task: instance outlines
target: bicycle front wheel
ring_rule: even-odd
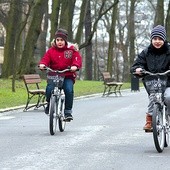
[[[56,133],[57,119],[58,118],[56,112],[56,101],[54,100],[56,100],[55,96],[52,95],[50,99],[49,114],[49,124],[50,134],[53,135]]]
[[[156,148],[159,153],[163,151],[165,142],[165,129],[163,125],[163,115],[161,107],[159,104],[155,104],[154,107],[152,118],[153,134],[154,141],[155,145]]]
[[[58,102],[58,109],[59,117],[58,122],[59,120],[58,124],[59,122],[59,128],[60,132],[63,132],[65,129],[66,122],[64,120],[64,102],[65,100],[64,99],[60,97],[59,101]]]

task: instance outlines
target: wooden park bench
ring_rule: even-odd
[[[23,75],[23,78],[25,86],[27,91],[27,96],[28,94],[26,105],[24,109],[24,111],[26,111],[31,108],[34,107],[36,107],[33,109],[37,109],[42,106],[45,108],[46,102],[44,102],[45,98],[45,89],[40,89],[40,88],[39,84],[41,83],[41,79],[39,74],[26,74],[28,75]],[[37,98],[37,102],[34,104],[30,104],[31,99],[35,98],[36,96]]]
[[[117,94],[118,92],[121,96],[121,91],[120,91],[123,84],[123,82],[115,82],[111,76],[109,72],[103,72],[102,74],[104,83],[104,87],[103,96],[112,94],[113,92],[116,96]]]

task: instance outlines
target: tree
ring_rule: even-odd
[[[117,17],[117,13],[118,1],[115,6],[114,6],[112,10],[112,13],[111,20],[112,18],[111,23],[111,27],[109,31],[109,41],[108,56],[107,67],[107,71],[110,72],[111,76],[113,73],[113,58],[114,54],[113,51],[113,47],[115,50],[114,46],[115,48],[115,29]]]
[[[154,26],[159,25],[163,25],[164,27],[164,1],[162,0],[157,0],[156,13],[155,15]]]
[[[75,5],[76,0],[63,0],[65,1],[61,1],[61,13],[60,18],[59,27],[66,29],[68,32],[68,39],[69,41],[73,41],[73,37],[72,26],[74,11]]]
[[[0,21],[5,28],[7,28],[8,20],[8,14],[9,14],[8,10],[4,10],[4,4],[3,6],[4,3],[8,3],[9,6],[10,4],[9,3],[11,2],[5,2],[2,0],[0,0],[0,4],[2,4],[2,6],[0,9]]]
[[[85,47],[85,52],[86,56],[85,59],[85,79],[88,80],[92,80],[92,47],[90,43]],[[85,41],[89,41],[87,40],[91,33],[92,22],[91,19],[91,9],[90,0],[88,0],[87,11],[86,9],[85,25]]]
[[[80,49],[86,47],[90,45],[92,45],[92,39],[97,28],[97,25],[99,21],[102,17],[103,16],[110,10],[118,3],[118,0],[117,0],[108,7],[109,8],[104,9],[104,7],[106,3],[106,1],[104,0],[102,0],[102,3],[99,9],[97,19],[96,17],[93,23],[93,25],[91,25],[91,31],[88,32],[88,34],[85,34],[85,42],[84,42],[80,45]],[[86,59],[85,59],[87,63],[85,65],[86,70],[85,73],[86,76],[85,77],[89,79],[87,80],[92,80],[92,59],[87,58],[91,57],[92,58],[92,55],[90,54],[90,50],[89,48],[86,54]],[[88,5],[87,10],[88,12],[89,7]],[[86,21],[89,22],[89,19]],[[87,55],[88,53],[89,56],[87,57]],[[90,48],[92,47],[87,47]],[[87,15],[86,16],[87,18]]]
[[[85,17],[86,15],[85,16],[87,9],[88,1],[86,0],[82,0],[81,8],[80,13],[79,22],[77,28],[77,32],[75,38],[75,42],[79,44],[81,43],[83,31]]]
[[[58,27],[59,23],[58,24],[59,19],[60,5],[61,4],[60,0],[54,0],[56,1],[53,0],[52,3],[52,10],[50,20],[51,18],[51,24],[50,39],[50,43],[51,41],[54,37],[56,31]],[[52,43],[48,44],[51,45],[51,44]]]
[[[130,10],[129,18],[128,29],[128,33],[129,37],[128,35],[129,45],[129,50],[130,62],[130,66],[133,64],[136,53],[135,55],[135,44],[134,46],[135,38],[135,18],[134,14],[135,8],[135,4],[136,0],[131,0],[130,3],[131,1]]]
[[[15,64],[14,63],[16,59],[14,57],[14,50],[16,38],[17,30],[16,25],[19,25],[20,20],[19,19],[20,15],[21,17],[21,10],[20,12],[21,6],[21,1],[19,0],[13,0],[10,5],[10,9],[8,15],[8,22],[6,28],[6,40],[4,54],[4,61],[2,69],[2,77],[8,77],[13,74]]]
[[[46,11],[47,8],[45,7],[48,5],[48,1],[46,0],[37,0],[33,8],[32,18],[31,19],[31,23],[28,31],[26,40],[23,52],[18,72],[18,73],[21,77],[23,74],[30,73],[34,73],[35,71],[35,64],[37,64],[37,60],[35,63],[34,58],[34,52],[36,44],[38,38],[40,33],[41,33],[41,27],[43,16]]]
[[[73,20],[75,5],[76,0],[66,0],[62,1],[60,0],[56,0],[58,1],[53,1],[53,6],[51,16],[51,41],[54,37],[54,35],[57,29],[59,28],[63,28],[67,30],[68,32],[68,40],[71,41],[73,40],[72,24]]]

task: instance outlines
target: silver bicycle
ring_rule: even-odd
[[[170,115],[168,114],[166,106],[164,102],[164,93],[167,86],[167,74],[170,73],[170,70],[167,71],[163,73],[153,73],[143,70],[140,72],[147,75],[144,78],[145,86],[148,93],[148,94],[153,96],[154,102],[154,107],[153,111],[152,120],[153,133],[154,143],[156,148],[159,153],[163,151],[164,149],[164,147],[168,147],[169,143],[169,139],[170,121]]]
[[[49,126],[50,134],[53,135],[57,132],[56,131],[57,124],[58,122],[58,126],[61,133],[62,132],[65,130],[66,120],[65,122],[64,112],[65,96],[64,92],[62,88],[64,80],[64,76],[61,76],[61,74],[65,72],[70,71],[70,69],[65,69],[61,71],[57,70],[54,70],[48,67],[45,67],[43,68],[49,72],[57,73],[55,75],[51,76],[47,76],[48,81],[51,81],[55,86],[54,85],[54,90],[52,91],[49,106]]]

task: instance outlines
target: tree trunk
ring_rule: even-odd
[[[54,36],[56,31],[58,27],[59,15],[60,10],[61,0],[53,0],[52,3],[52,11],[50,19],[51,19],[51,25],[50,38],[50,42],[49,47],[51,44],[52,39],[54,39]]]
[[[61,1],[62,4],[61,9],[60,22],[59,27],[62,28],[66,29],[68,32],[68,41],[72,42],[73,40],[72,24],[74,11],[75,5],[76,0],[64,0],[66,1]]]
[[[111,76],[113,73],[113,58],[115,58],[113,54],[113,49],[115,45],[114,43],[115,41],[115,30],[117,15],[117,11],[118,3],[113,7],[112,14],[112,18],[111,27],[109,33],[109,41],[108,56],[107,67],[107,71],[110,72]]]
[[[68,28],[67,26],[68,34],[68,40],[71,42],[73,42],[73,31],[72,33],[73,29],[72,31],[73,19],[74,14],[75,4],[76,0],[69,0],[68,7]]]
[[[134,45],[135,37],[135,31],[134,33],[135,29],[135,24],[134,26],[135,20],[134,16],[135,4],[136,0],[131,0],[130,12],[129,19],[128,27],[128,31],[129,39],[128,37],[129,43],[129,50],[130,62],[130,66],[133,64],[135,56],[135,43]]]
[[[86,11],[87,11],[87,7],[88,1],[86,0],[82,0],[81,10],[79,19],[79,23],[77,29],[76,37],[75,38],[75,42],[79,44],[81,43],[81,41],[83,30],[84,23]]]
[[[156,12],[155,17],[154,26],[159,25],[163,25],[164,27],[164,1],[162,0],[157,0]]]
[[[92,80],[92,45],[91,43],[87,46],[86,46],[85,50],[85,54],[86,58],[85,59],[85,79],[88,80]],[[86,42],[91,33],[91,29],[92,25],[91,20],[91,9],[90,0],[88,0],[88,7],[86,12],[85,23],[85,40]]]
[[[15,45],[14,50],[14,57],[13,64],[12,73],[13,71],[12,76],[12,91],[15,92],[15,86],[16,74],[18,59],[20,55],[21,49],[21,34],[23,30],[26,23],[27,22],[22,22],[21,24],[22,18],[22,13],[20,12],[18,12],[17,18],[17,22],[19,22],[14,24],[18,25],[18,28],[16,30]],[[19,11],[19,9],[22,9],[22,6],[20,2],[18,5],[17,3],[17,6],[18,10],[16,10],[16,12]]]
[[[35,65],[38,63],[35,63],[34,58],[34,52],[37,40],[41,31],[41,26],[44,12],[45,14],[46,7],[48,3],[48,1],[46,0],[38,0],[33,9],[33,14],[29,30],[28,31],[28,32],[24,49],[22,55],[22,56],[18,73],[21,77],[23,74],[30,73],[34,73],[35,71]]]
[[[45,12],[46,10],[43,21],[42,30],[41,34],[39,36],[36,47],[35,54],[35,58],[39,61],[46,51],[46,44],[47,30],[49,25],[48,24],[49,17],[48,14],[48,6],[46,6],[47,10],[46,8]]]
[[[6,41],[4,51],[4,62],[2,68],[2,77],[7,78],[11,75],[13,74],[14,65],[13,64],[15,60],[14,55],[14,47],[15,43],[16,35],[17,30],[16,25],[20,24],[19,23],[18,15],[20,15],[20,3],[22,3],[18,0],[13,0],[13,2],[11,4],[10,9],[8,14],[9,14],[7,26],[6,33]]]

